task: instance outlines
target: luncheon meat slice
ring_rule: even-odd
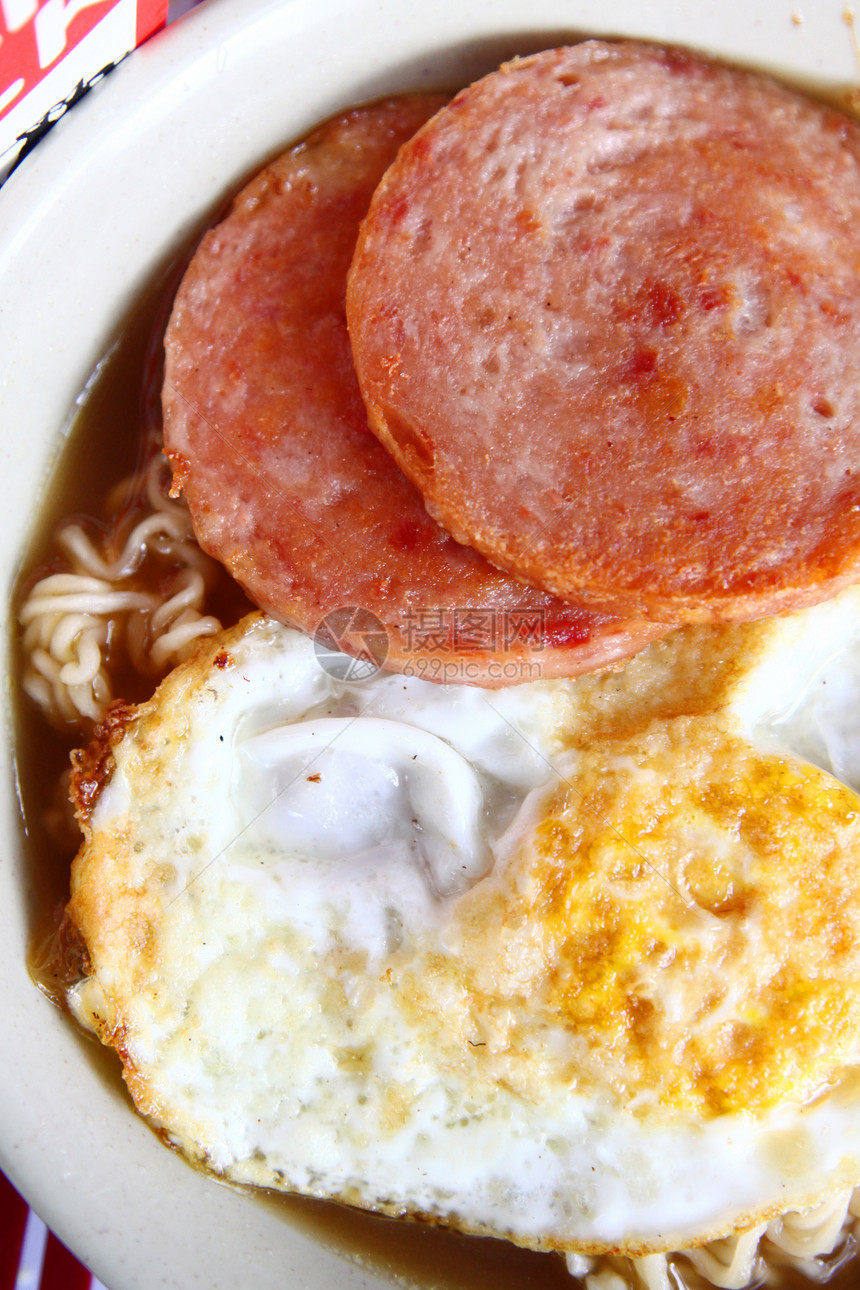
[[[167,333],[164,393],[165,445],[202,546],[222,561],[258,605],[276,617],[348,650],[368,652],[378,664],[442,681],[462,680],[494,685],[594,668],[632,652],[661,631],[652,624],[619,621],[523,586],[447,535],[428,515],[419,494],[370,432],[354,372],[345,320],[346,276],[362,216],[379,179],[401,144],[443,103],[437,96],[409,96],[353,111],[324,126],[257,176],[237,198],[228,217],[204,238],[181,284]]]
[[[461,93],[404,147],[374,196],[356,251],[348,292],[348,317],[358,375],[373,429],[424,494],[429,510],[453,533],[517,576],[564,597],[627,614],[642,612],[667,620],[741,619],[816,601],[860,576],[860,129],[847,118],[759,76],[713,64],[683,52],[629,42],[588,42],[514,61]]]

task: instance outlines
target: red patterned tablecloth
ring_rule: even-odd
[[[4,1176],[0,1173],[0,1290],[106,1290],[102,1283],[95,1278],[45,1226]]]

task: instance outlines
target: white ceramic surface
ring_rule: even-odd
[[[134,55],[66,117],[0,192],[0,570],[7,604],[31,519],[74,401],[130,300],[181,240],[256,164],[338,108],[391,90],[463,83],[512,54],[544,47],[576,33],[625,34],[675,41],[835,90],[858,82],[855,46],[842,0],[435,0],[210,0]],[[24,966],[29,924],[27,863],[15,794],[11,750],[3,747],[0,785],[0,1164],[44,1217],[113,1290],[151,1290],[155,1288],[357,1290],[390,1282],[320,1245],[278,1208],[240,1196],[195,1173],[162,1147],[98,1070],[87,1045],[32,985]]]

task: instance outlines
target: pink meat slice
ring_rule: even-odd
[[[174,468],[174,482],[187,498],[199,543],[226,566],[259,606],[280,620],[359,653],[372,635],[370,653],[386,667],[441,681],[463,680],[493,686],[593,669],[628,655],[665,630],[647,622],[619,620],[526,587],[453,539],[430,518],[418,492],[371,433],[355,375],[345,319],[346,278],[360,224],[374,189],[401,144],[444,102],[439,96],[405,96],[356,110],[328,123],[266,168],[238,195],[226,219],[205,236],[182,281],[168,327],[163,395],[165,448]]]
[[[374,196],[352,267],[347,304],[357,371],[373,427],[448,530],[524,580],[579,602],[678,622],[746,618],[819,601],[860,576],[860,128],[843,115],[760,76],[712,63],[682,51],[629,42],[590,41],[512,62],[461,93],[405,146]]]

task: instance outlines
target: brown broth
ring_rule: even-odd
[[[160,339],[187,254],[156,277],[129,313],[87,389],[41,503],[40,519],[29,543],[15,597],[16,610],[34,580],[58,567],[51,539],[59,521],[76,514],[107,528],[111,517],[104,514],[104,501],[112,488],[141,464],[141,443],[157,417],[157,393],[160,383]],[[466,1236],[428,1224],[379,1217],[333,1203],[263,1191],[252,1199],[358,1264],[391,1277],[392,1283],[428,1290],[482,1290],[491,1283],[495,1290],[574,1290],[580,1283],[568,1275],[561,1257],[519,1249],[506,1241]],[[62,1006],[64,968],[58,960],[58,926],[68,894],[70,865],[76,848],[74,841],[58,842],[46,825],[58,782],[81,736],[53,730],[23,695],[15,710],[16,761],[28,851],[37,898],[31,929],[30,971],[36,985]],[[812,1281],[792,1268],[773,1275],[767,1284],[785,1290],[805,1290],[825,1279],[830,1290],[857,1290],[860,1266],[851,1246],[821,1263],[834,1269]],[[249,608],[244,596],[226,577],[211,609],[228,625]],[[93,1057],[109,1091],[126,1097],[115,1055],[92,1040]],[[127,675],[122,696],[140,702],[155,684]],[[690,1286],[705,1284],[690,1274]]]
[[[40,577],[61,568],[53,547],[53,535],[60,522],[70,516],[96,517],[104,528],[104,500],[113,485],[136,470],[145,420],[141,376],[149,356],[155,318],[164,296],[165,283],[158,281],[129,316],[88,386],[41,500],[38,523],[32,532],[14,595],[14,608],[17,612],[31,586]],[[46,821],[55,803],[55,788],[69,764],[69,753],[81,740],[76,733],[52,730],[28,698],[21,694],[15,706],[15,755],[32,875],[40,908],[36,926],[32,929],[33,967],[44,958],[61,909],[68,896],[69,868],[74,849],[53,839]],[[18,674],[24,666],[16,640]]]

